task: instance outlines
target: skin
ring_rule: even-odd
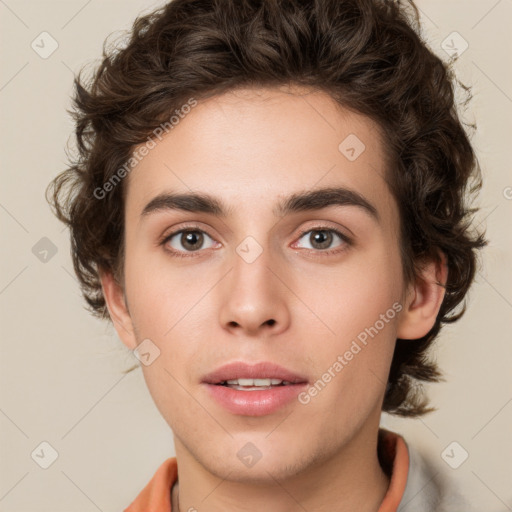
[[[434,324],[445,290],[434,281],[446,282],[446,267],[428,261],[416,282],[404,283],[399,250],[399,211],[385,180],[383,144],[377,125],[369,119],[342,108],[325,93],[285,87],[233,91],[200,102],[129,174],[125,211],[125,252],[124,283],[118,284],[109,272],[102,273],[103,288],[112,320],[123,343],[132,350],[147,337],[160,349],[160,356],[142,370],[154,402],[173,431],[178,467],[178,484],[173,487],[173,509],[218,511],[377,511],[390,482],[377,461],[377,439],[382,403],[396,338],[416,339],[426,334]],[[273,362],[307,376],[311,383],[318,380],[363,330],[373,325],[395,302],[403,308],[307,405],[294,401],[274,413],[259,417],[239,416],[226,411],[209,397],[201,383],[203,375],[234,360]],[[339,185],[357,191],[378,210],[378,221],[358,206],[346,205],[276,217],[272,208],[289,193]],[[210,214],[163,210],[141,217],[145,204],[162,192],[188,192],[192,190],[213,194],[233,209],[225,220]],[[164,236],[188,227],[191,221],[205,234],[196,251],[187,248],[179,233],[165,245],[158,244]],[[334,235],[328,248],[339,252],[327,255],[312,237],[316,231],[300,235],[302,229],[321,230],[327,227],[353,237],[350,244]],[[352,163],[337,148],[349,134],[355,134],[367,147]],[[253,236],[264,252],[249,264],[235,250],[247,236]],[[249,469],[235,455],[249,441],[263,454],[260,460]],[[188,253],[191,257],[172,257],[169,249]]]

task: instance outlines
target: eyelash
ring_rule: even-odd
[[[333,233],[339,237],[344,242],[344,246],[342,248],[322,250],[307,249],[323,255],[337,254],[342,252],[352,245],[352,241],[348,236],[333,228],[326,226],[317,226],[317,227],[305,229],[299,233],[299,239],[303,237],[305,234],[316,231],[325,231]],[[164,246],[175,236],[182,233],[199,231],[207,235],[213,239],[208,233],[196,225],[190,225],[166,235],[159,243],[159,245]],[[173,249],[165,249],[172,257],[193,257],[197,255],[194,253],[200,251],[189,252],[177,251]]]

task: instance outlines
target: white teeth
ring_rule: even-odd
[[[267,387],[279,385],[283,383],[287,384],[287,381],[283,381],[279,379],[263,378],[259,379],[243,378],[228,380],[225,382],[229,385],[243,386],[252,387],[256,386],[257,387]]]

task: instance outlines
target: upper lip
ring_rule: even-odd
[[[212,384],[218,384],[225,381],[241,378],[251,378],[255,379],[270,378],[278,379],[293,383],[307,383],[307,377],[271,362],[260,362],[255,364],[251,364],[241,361],[236,361],[222,366],[210,373],[204,376],[202,382]]]

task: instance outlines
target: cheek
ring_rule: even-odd
[[[141,366],[146,384],[155,404],[171,427],[177,429],[177,422],[184,422],[190,426],[193,417],[201,417],[204,412],[190,397],[186,390],[190,384],[187,370],[201,359],[204,346],[205,334],[204,329],[211,324],[211,319],[206,318],[204,308],[205,292],[216,283],[212,276],[206,279],[198,279],[197,272],[193,273],[182,266],[173,266],[168,262],[162,264],[154,261],[147,265],[148,258],[134,251],[130,260],[126,260],[126,284],[130,313],[139,344],[142,340],[149,339],[154,345],[158,355],[151,364]]]
[[[145,378],[155,402],[159,403],[159,390],[163,390],[166,402],[179,403],[180,399],[187,401],[186,395],[180,398],[182,390],[180,384],[187,385],[190,377],[186,369],[197,366],[204,367],[201,361],[205,354],[204,347],[211,339],[212,313],[211,302],[215,285],[219,280],[214,272],[208,271],[206,266],[200,272],[196,265],[180,265],[160,257],[151,259],[151,264],[147,264],[149,258],[144,254],[139,254],[133,249],[130,259],[125,260],[126,285],[131,318],[136,332],[138,342],[148,338],[157,348],[160,354],[150,366],[141,365]],[[170,389],[175,390],[169,394]]]
[[[304,322],[304,328],[310,331],[309,339],[314,338],[314,331],[322,330],[313,357],[315,368],[315,377],[320,380],[318,389],[326,389],[317,403],[322,408],[333,402],[352,411],[375,401],[385,387],[396,340],[396,324],[399,313],[403,307],[400,302],[402,281],[400,261],[396,252],[381,250],[365,257],[351,259],[347,264],[332,268],[327,275],[324,268],[309,272],[302,285],[301,296],[308,297],[308,305],[320,321]]]
[[[163,340],[171,336],[182,320],[186,318],[189,323],[192,315],[197,314],[198,309],[194,307],[205,293],[213,284],[212,278],[202,274],[199,280],[197,266],[180,265],[176,262],[169,261],[170,256],[149,254],[134,248],[125,261],[126,285],[131,317],[140,335],[144,337],[153,337],[157,340]]]
[[[302,297],[310,310],[308,318],[311,318],[311,310],[319,321],[307,324],[321,329],[327,340],[334,340],[335,344],[342,344],[358,335],[361,331],[375,323],[395,303],[400,301],[402,294],[401,264],[398,253],[392,249],[388,250],[382,246],[381,250],[354,253],[339,264],[330,266],[310,265],[302,270],[295,279],[297,294]]]

